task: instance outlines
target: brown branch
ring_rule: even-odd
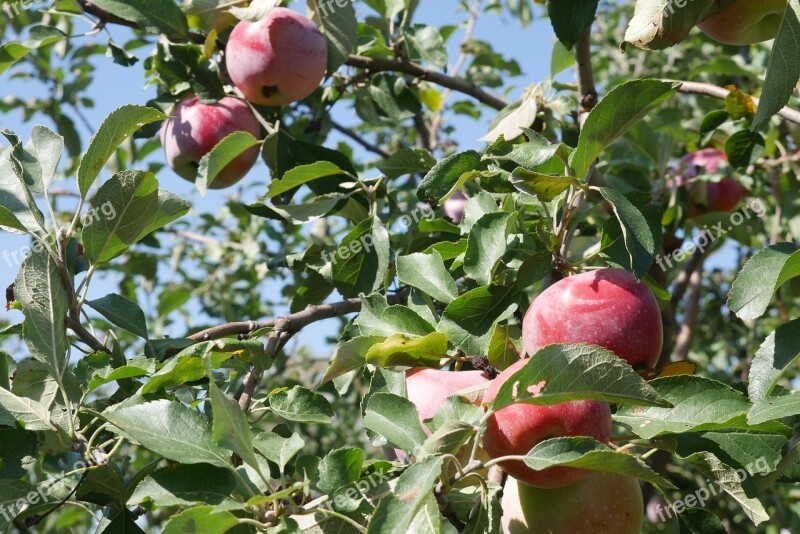
[[[305,327],[319,321],[358,312],[361,308],[362,302],[360,298],[353,298],[335,303],[308,306],[305,310],[285,316],[275,318],[265,321],[256,321],[234,322],[210,328],[188,336],[187,338],[196,341],[206,341],[240,335],[248,335],[258,330],[265,329],[272,329],[293,334]],[[404,303],[407,299],[408,291],[403,291],[388,297],[387,301],[391,304]]]
[[[431,70],[413,62],[396,59],[382,59],[351,55],[346,62],[347,65],[358,68],[368,70],[373,73],[384,72],[397,72],[411,75],[441,86],[467,95],[497,110],[505,108],[509,103],[503,98],[490,94],[471,82],[439,72]]]
[[[693,271],[690,277],[686,300],[686,305],[684,311],[684,319],[679,331],[671,357],[671,361],[686,361],[691,347],[699,314],[700,300],[702,296],[702,275],[703,269],[702,262],[697,269]]]
[[[95,352],[106,352],[107,354],[111,354],[110,350],[84,327],[79,320],[72,317],[67,317],[67,327],[73,331],[81,340]]]
[[[688,94],[694,94],[708,96],[724,100],[730,92],[728,89],[710,84],[706,83],[685,81],[673,80],[665,80],[665,81],[682,84],[678,91]],[[781,109],[778,114],[787,120],[796,124],[800,124],[800,111],[791,108],[787,106]],[[759,98],[752,97],[753,102],[757,107],[759,104]]]
[[[351,129],[344,126],[332,119],[331,122],[333,128],[360,145],[368,151],[378,155],[384,158],[389,158],[391,155],[380,147],[371,143]]]

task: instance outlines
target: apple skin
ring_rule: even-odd
[[[681,163],[686,169],[679,177],[678,184],[691,188],[690,205],[687,215],[689,219],[711,212],[731,213],[746,195],[747,191],[741,184],[731,177],[727,177],[718,182],[691,184],[691,180],[699,175],[698,168],[706,174],[718,174],[723,163],[728,162],[725,152],[716,149],[708,148],[688,155],[681,159]],[[697,202],[694,192],[697,187],[705,187],[705,201],[702,205]]]
[[[209,152],[223,139],[232,133],[239,131],[245,131],[257,138],[260,136],[260,126],[252,111],[246,103],[233,97],[225,97],[215,104],[204,104],[194,95],[183,100],[175,109],[174,116],[165,122],[161,130],[161,140],[164,147],[167,164],[181,177],[191,182],[196,180],[199,163],[203,156]],[[243,178],[256,162],[260,149],[256,146],[247,150],[232,161],[221,171],[210,185],[211,189],[220,189],[233,185]]]
[[[663,328],[658,304],[651,290],[627,271],[616,269],[601,269],[564,278],[548,288],[534,300],[524,317],[522,329],[523,344],[527,354],[532,355],[547,345],[561,343],[584,343],[598,345],[610,350],[633,366],[651,368],[656,365],[660,356],[663,340]]]
[[[252,102],[268,106],[281,106],[301,100],[316,90],[324,77],[327,66],[327,43],[318,28],[307,18],[287,8],[272,8],[265,17],[256,22],[242,21],[237,24],[232,32],[226,47],[226,60],[228,73],[235,86]]]
[[[602,471],[593,471],[582,480],[567,487],[556,489],[541,489],[530,487],[510,477],[505,484],[501,507],[503,511],[502,524],[504,534],[640,534],[644,519],[642,490],[637,480],[628,476]]]
[[[444,212],[455,224],[459,224],[463,218],[465,207],[468,199],[460,189],[444,202],[443,207]]]
[[[433,418],[438,410],[448,397],[455,395],[458,391],[488,382],[487,376],[481,371],[459,371],[459,372],[427,368],[414,368],[406,371],[406,381],[407,397],[417,408],[422,426],[427,436],[431,433],[423,421]],[[406,454],[403,450],[384,447],[384,454],[391,460],[406,459]],[[476,399],[475,404],[480,405],[483,399]]]
[[[709,16],[697,25],[701,31],[713,39],[721,43],[735,45],[748,45],[769,40],[775,38],[779,30],[788,2],[787,0],[735,0]]]
[[[525,455],[540,442],[553,437],[570,436],[588,436],[606,444],[610,439],[612,427],[611,412],[608,403],[590,400],[578,400],[559,404],[544,406],[519,403],[505,407],[490,416],[482,441],[484,450],[492,459],[513,455]],[[540,488],[556,488],[573,484],[589,474],[586,470],[559,466],[537,471],[527,467],[521,460],[503,461],[499,465],[505,472],[526,484]],[[518,361],[499,374],[491,383],[484,398],[485,404],[493,401],[503,384],[530,361],[526,359]]]

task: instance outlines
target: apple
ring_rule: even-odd
[[[609,403],[590,400],[577,400],[559,404],[543,406],[519,403],[502,408],[488,418],[486,430],[482,440],[484,451],[493,459],[514,455],[525,455],[540,442],[553,437],[570,436],[588,436],[605,443],[610,440],[612,425]],[[587,470],[559,466],[537,471],[527,467],[522,460],[508,460],[498,464],[506,473],[529,485],[541,488],[555,488],[570,485],[587,476]],[[517,361],[497,376],[491,383],[484,398],[485,403],[493,402],[503,383],[530,361],[526,359]]]
[[[641,488],[637,480],[631,477],[609,472],[593,471],[582,480],[567,487],[555,489],[540,489],[528,486],[510,477],[505,484],[501,506],[503,511],[502,524],[504,534],[640,534],[644,519],[644,508]]]
[[[254,22],[242,21],[237,24],[231,34],[226,47],[226,60],[228,73],[235,86],[252,102],[268,106],[282,106],[302,99],[310,95],[321,83],[327,67],[327,43],[319,29],[307,18],[287,8],[272,8],[263,19]]]
[[[456,224],[460,224],[461,220],[462,220],[466,204],[468,199],[460,189],[459,189],[444,202],[443,207],[444,213]]]
[[[651,290],[627,271],[616,269],[601,269],[564,278],[543,291],[532,303],[523,319],[522,334],[525,351],[531,356],[547,345],[561,343],[586,343],[601,346],[611,351],[635,367],[654,367],[660,356],[663,340],[663,330],[659,306]]]
[[[735,0],[724,5],[698,24],[699,29],[713,39],[724,44],[739,45],[747,45],[765,41],[775,38],[781,25],[789,0]]]
[[[183,100],[175,109],[174,116],[166,121],[161,130],[161,140],[164,147],[167,163],[178,175],[191,182],[195,181],[201,159],[223,139],[232,133],[239,131],[245,131],[257,138],[260,136],[260,125],[247,103],[232,97],[225,97],[217,103],[209,104],[201,103],[196,95]],[[232,161],[219,173],[209,187],[216,189],[231,186],[243,178],[256,162],[260,149],[256,146],[249,149]]]
[[[719,212],[730,213],[738,206],[747,191],[740,183],[730,176],[724,178],[718,182],[700,182],[692,184],[691,181],[700,174],[719,174],[727,160],[725,152],[710,147],[685,156],[681,161],[682,165],[685,169],[678,179],[678,184],[690,188],[690,204],[687,216],[690,219],[709,212]],[[700,191],[702,187],[706,188],[704,192]]]
[[[430,431],[423,421],[433,418],[438,410],[448,397],[455,395],[461,390],[489,382],[487,377],[482,371],[459,371],[459,372],[427,368],[414,368],[406,371],[406,382],[407,398],[416,406],[419,413],[419,417],[426,435],[430,435]],[[406,453],[399,449],[384,448],[384,452],[389,459],[393,460],[406,458]],[[474,404],[481,405],[482,398],[477,398]]]

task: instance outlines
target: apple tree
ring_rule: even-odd
[[[800,531],[800,299],[800,54],[800,0],[426,0],[159,0],[1,0],[0,81],[39,87],[38,96],[3,91],[0,114],[23,117],[25,133],[4,128],[0,156],[0,255],[10,269],[0,334],[0,530],[10,532],[337,532],[772,533]],[[95,85],[137,65],[150,96],[119,106],[94,126],[85,113],[110,96]],[[521,42],[510,51],[476,35],[481,24],[553,32],[549,50]],[[522,73],[518,59],[533,54],[548,58],[549,72],[536,79]],[[433,24],[425,17],[441,9],[455,14],[447,24]],[[464,135],[464,124],[484,129],[479,142]]]

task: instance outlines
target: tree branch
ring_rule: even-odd
[[[444,87],[467,95],[497,110],[505,108],[509,103],[503,98],[490,94],[471,82],[439,72],[431,70],[413,62],[394,59],[379,59],[355,55],[351,55],[345,63],[350,66],[367,70],[373,73],[384,72],[397,72],[412,75]]]
[[[331,120],[331,124],[333,128],[360,145],[368,151],[385,158],[389,158],[391,155],[380,147],[371,143],[351,129],[344,126],[332,119]]]
[[[128,27],[134,29],[141,29],[137,23],[125,19],[117,16],[99,7],[89,0],[78,0],[78,3],[85,13],[95,16],[100,20],[99,26],[110,24],[118,25]],[[192,42],[199,44],[203,44],[206,40],[206,36],[197,32],[189,32],[189,37]]]
[[[715,98],[724,100],[730,92],[728,89],[710,84],[706,83],[674,80],[663,80],[665,81],[682,84],[679,91],[688,94],[695,94],[714,97]],[[780,110],[778,114],[787,120],[796,124],[800,124],[800,111],[792,109],[787,106]],[[759,104],[759,98],[752,97],[753,102],[757,107]]]
[[[575,46],[575,60],[576,58],[580,109],[581,115],[581,125],[585,119],[585,114],[589,113],[598,103],[598,95],[595,84],[591,59],[591,24],[585,31]]]

